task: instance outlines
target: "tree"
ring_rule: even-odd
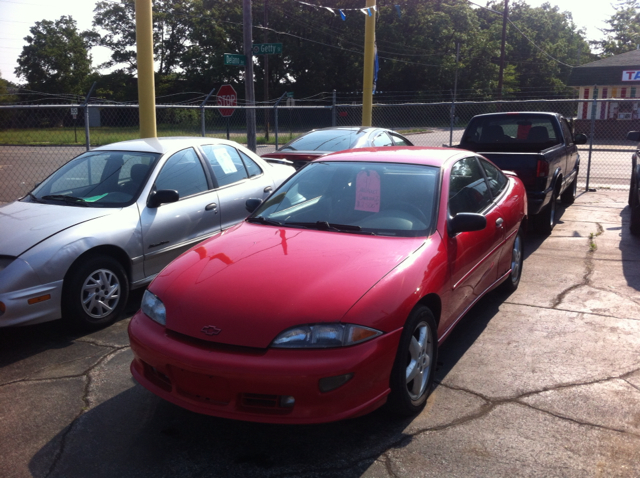
[[[16,76],[25,78],[30,88],[51,93],[82,94],[86,92],[86,84],[91,71],[91,58],[88,52],[88,44],[83,33],[78,32],[75,21],[69,16],[63,16],[54,22],[45,20],[36,23],[30,30],[31,35],[24,38],[27,43],[18,59],[18,66],[15,70]]]
[[[616,11],[609,19],[604,21],[611,27],[600,30],[606,35],[604,40],[591,42],[593,45],[602,50],[602,55],[606,57],[624,53],[634,49],[640,44],[640,0],[622,0],[613,6]]]

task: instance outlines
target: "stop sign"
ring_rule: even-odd
[[[218,106],[237,106],[237,94],[234,88],[230,84],[226,84],[221,86],[217,93],[216,97]],[[223,108],[218,110],[223,117],[228,117],[232,116],[235,110],[234,108]]]

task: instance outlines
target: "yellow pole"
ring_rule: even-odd
[[[366,17],[365,24],[364,66],[363,79],[363,99],[362,126],[372,126],[372,103],[374,68],[374,54],[375,32],[375,10],[371,8],[372,15]],[[376,6],[376,0],[366,0],[366,7],[372,7]]]
[[[136,36],[139,104],[140,134],[140,138],[148,138],[157,137],[155,107],[154,65],[153,52],[152,0],[135,0],[136,22]]]

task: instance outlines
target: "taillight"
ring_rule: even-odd
[[[537,165],[536,173],[536,177],[540,178],[543,177],[547,177],[549,174],[549,165],[547,161],[543,160],[538,160]]]

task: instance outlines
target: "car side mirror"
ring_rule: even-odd
[[[626,139],[632,141],[640,141],[640,131],[631,131],[627,133],[627,135]]]
[[[177,202],[179,199],[179,193],[175,190],[158,190],[151,193],[148,199],[147,204],[148,208],[156,208],[162,204],[169,203]]]
[[[451,236],[461,232],[468,232],[486,229],[487,223],[485,216],[475,213],[459,213],[449,219],[448,224],[449,232]]]
[[[579,133],[575,135],[574,142],[576,145],[581,144],[586,144],[588,140],[588,136],[582,133]]]
[[[247,199],[245,205],[246,209],[249,213],[253,213],[262,203],[262,199],[250,198],[251,199]]]

